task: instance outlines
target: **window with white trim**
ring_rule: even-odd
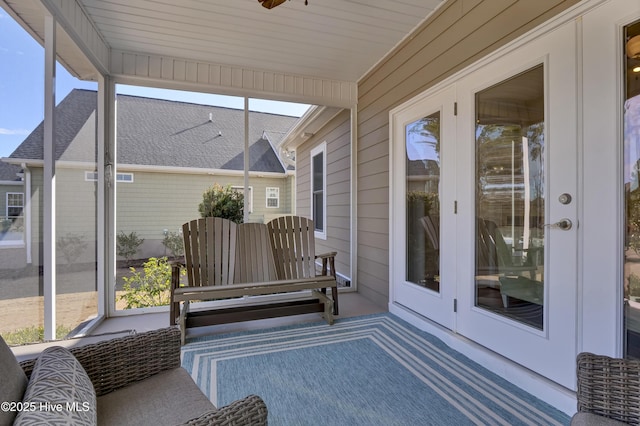
[[[116,178],[118,183],[134,183],[134,177],[133,173],[117,173]],[[95,171],[85,171],[85,181],[94,182],[98,181],[98,173]]]
[[[253,207],[252,209],[253,203],[253,195],[252,186],[248,187],[248,197],[247,204],[249,212],[250,213],[254,212],[253,211]],[[231,186],[231,189],[237,192],[244,194],[244,186]]]
[[[310,168],[311,176],[311,216],[314,222],[315,232],[316,237],[326,240],[326,154],[327,144],[324,142],[313,149],[310,154],[311,162]]]
[[[23,216],[24,200],[24,193],[20,193],[8,192],[6,195],[6,218],[15,218]]]
[[[266,207],[269,208],[279,208],[279,187],[266,187]]]
[[[134,181],[134,177],[133,173],[117,173],[116,176],[116,180],[117,182],[126,183],[133,183]]]

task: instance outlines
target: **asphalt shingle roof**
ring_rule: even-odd
[[[21,172],[22,168],[19,166],[5,163],[0,160],[0,181],[13,181],[11,182],[21,181],[21,178],[17,176],[17,173]]]
[[[244,110],[124,95],[118,95],[116,104],[117,122],[118,162],[122,164],[243,170],[244,157]],[[95,161],[95,143],[81,143],[83,133],[95,127],[85,125],[89,119],[94,120],[97,95],[95,91],[75,89],[56,107],[56,131],[58,136],[56,158],[80,161]],[[285,172],[269,141],[275,144],[280,141],[299,118],[258,112],[249,112],[250,171]],[[16,158],[42,159],[43,124],[41,123],[9,157]]]

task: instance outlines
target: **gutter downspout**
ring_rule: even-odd
[[[32,216],[32,202],[31,200],[32,196],[31,192],[32,180],[31,172],[26,163],[22,163],[21,166],[24,173],[24,181],[25,203],[24,210],[25,234],[24,234],[26,254],[26,264],[33,264],[32,253],[32,224],[31,220]]]

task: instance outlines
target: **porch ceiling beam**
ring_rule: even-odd
[[[109,47],[95,27],[92,21],[86,14],[84,10],[76,0],[40,0],[46,9],[55,17],[58,24],[62,26],[68,35],[82,52],[96,68],[101,74],[108,74],[110,49]],[[84,76],[80,75],[81,79],[89,76]],[[93,79],[98,80],[95,76]]]
[[[117,80],[126,84],[154,85],[162,87],[265,99],[349,108],[357,104],[357,82],[352,82],[328,79],[228,65],[196,61],[180,58],[111,50],[110,73]]]

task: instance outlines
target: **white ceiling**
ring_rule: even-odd
[[[400,42],[438,6],[442,0],[309,0],[307,7],[304,0],[291,0],[271,10],[262,7],[256,0],[77,0],[82,7],[110,49],[136,53],[159,55],[267,71],[285,71],[293,74],[353,82],[360,78]],[[1,6],[19,9],[32,1],[0,0]],[[32,16],[22,20],[23,26],[35,21]],[[30,33],[35,34],[42,32],[37,28],[31,28]],[[13,16],[21,14],[20,10],[13,10]]]

